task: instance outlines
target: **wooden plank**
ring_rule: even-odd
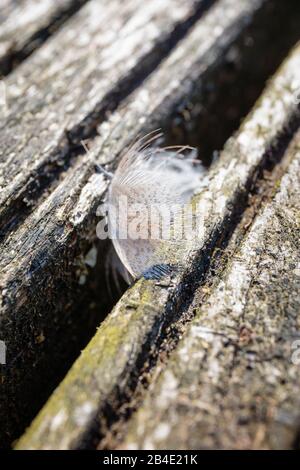
[[[277,194],[255,218],[242,243],[230,248],[230,256],[222,277],[217,280],[203,302],[204,285],[195,292],[189,311],[197,313],[174,354],[156,382],[152,384],[151,390],[129,426],[122,448],[138,449],[292,449],[299,446],[298,437],[300,396],[299,354],[300,322],[299,316],[300,298],[299,230],[300,226],[300,133],[299,130],[284,158],[292,163],[280,182],[273,180],[277,188]]]
[[[17,224],[44,187],[57,178],[64,165],[70,165],[70,151],[76,152],[79,141],[94,134],[96,125],[117,106],[121,99],[145,77],[174,45],[188,27],[190,21],[197,18],[210,2],[206,0],[189,0],[163,3],[151,0],[146,10],[138,0],[130,0],[125,2],[102,0],[92,0],[73,17],[63,29],[59,32],[13,74],[1,83],[6,88],[7,116],[0,120],[1,137],[0,164],[0,227],[4,236],[5,230]]]
[[[268,2],[256,2],[245,1],[236,8],[235,0],[225,0],[210,11],[201,21],[195,30],[159,68],[160,72],[150,77],[145,93],[137,91],[125,102],[122,111],[113,115],[111,121],[101,127],[102,136],[95,146],[95,154],[79,155],[73,164],[51,188],[51,194],[44,194],[41,200],[32,202],[32,213],[16,230],[9,234],[3,244],[1,265],[2,275],[2,331],[10,346],[8,350],[9,367],[3,368],[5,383],[1,390],[3,397],[1,401],[5,424],[3,428],[10,429],[18,424],[19,428],[28,420],[66,369],[97,322],[101,319],[111,303],[107,295],[101,272],[103,264],[103,246],[95,241],[95,228],[97,221],[95,212],[106,186],[101,175],[95,173],[94,164],[100,154],[99,163],[114,161],[125,144],[134,139],[139,131],[143,132],[163,121],[167,127],[173,108],[174,114],[185,98],[195,91],[194,104],[206,97],[206,91],[196,87],[205,82],[209,88],[220,77],[222,69],[227,67],[226,53],[233,45],[250,66],[245,37],[251,34],[255,43],[257,38],[262,50],[270,50],[269,44],[261,39],[269,13]],[[92,269],[85,264],[85,254],[98,248],[98,264]],[[280,15],[280,22],[272,32],[276,42],[278,27],[282,30]],[[216,23],[222,24],[221,28],[215,28],[214,35],[208,34]],[[142,104],[148,92],[150,97],[146,107]],[[177,77],[180,82],[170,81],[169,76]],[[250,53],[256,65],[258,58]],[[210,109],[217,109],[218,105],[214,103]],[[229,14],[224,16],[225,6]],[[263,66],[260,71],[269,72]],[[275,20],[270,25],[277,25]]]
[[[94,173],[94,154],[78,159],[76,167],[71,168],[60,185],[26,221],[24,225],[7,239],[4,252],[8,254],[4,260],[3,267],[5,271],[5,312],[3,325],[8,338],[14,332],[14,342],[10,341],[12,359],[23,349],[27,352],[18,358],[9,374],[6,369],[6,388],[2,389],[10,400],[4,409],[6,416],[11,417],[11,413],[7,413],[7,407],[17,408],[19,418],[24,413],[23,404],[32,404],[32,396],[24,397],[24,390],[28,389],[26,384],[30,382],[31,391],[36,386],[40,397],[46,386],[40,381],[49,359],[47,349],[52,345],[51,363],[53,372],[69,357],[70,337],[70,325],[78,327],[81,335],[85,330],[86,309],[77,308],[78,299],[92,298],[88,290],[92,281],[91,270],[85,268],[84,255],[91,247],[95,237],[95,209],[103,192],[102,176]],[[244,37],[250,33],[244,25],[253,22],[255,31],[256,22],[261,18],[256,36],[261,37],[261,28],[265,30],[265,21],[269,10],[249,2],[240,5],[240,9],[232,8],[234,2],[226,2],[213,9],[204,21],[196,27],[194,34],[182,42],[179,52],[175,51],[161,67],[161,72],[149,79],[150,101],[154,107],[143,106],[144,94],[136,92],[120,113],[113,116],[111,122],[102,126],[102,141],[97,142],[96,155],[101,154],[100,163],[113,160],[128,141],[132,140],[144,125],[144,131],[169,118],[172,109],[195,89],[199,92],[195,84],[207,81],[211,85],[227,62],[225,53],[232,44],[245,44]],[[210,36],[210,41],[205,41],[215,22],[222,24],[225,4],[229,13],[222,29],[215,30],[216,36]],[[35,337],[39,337],[42,330],[45,334],[45,342],[36,344]],[[29,316],[32,323],[19,324],[17,319]],[[170,76],[181,77],[182,86],[169,80]],[[86,283],[83,287],[78,285],[81,273],[85,276]],[[25,373],[33,360],[35,367],[32,373]],[[52,306],[50,311],[44,309],[45,300]],[[103,310],[103,294],[102,298],[97,308]],[[48,387],[51,380],[49,371],[47,375]],[[60,315],[67,308],[68,316]],[[264,45],[270,52],[269,43]],[[156,96],[162,92],[161,100]],[[204,43],[203,48],[199,49],[200,43]],[[23,397],[18,401],[18,393]],[[241,46],[246,53],[248,48]],[[34,378],[39,377],[38,385]],[[49,275],[52,279],[49,286]]]
[[[7,75],[19,63],[27,57],[44,42],[52,34],[71,16],[78,11],[87,0],[63,0],[58,2],[54,0],[26,0],[17,2],[13,0],[2,0],[0,10],[0,75]]]
[[[207,188],[198,196],[204,207],[206,216],[203,232],[192,253],[186,253],[190,257],[186,270],[161,283],[151,280],[140,279],[132,288],[128,290],[102,325],[91,342],[18,444],[17,448],[54,449],[74,448],[91,446],[92,441],[105,433],[112,415],[116,414],[124,401],[128,400],[136,386],[143,363],[151,360],[150,352],[158,348],[164,337],[162,333],[178,312],[181,306],[189,297],[194,287],[205,274],[209,258],[219,238],[224,236],[233,224],[237,212],[245,207],[250,184],[254,183],[260,170],[277,155],[276,149],[280,143],[285,148],[299,122],[299,111],[296,106],[294,96],[300,61],[300,47],[298,47],[280,70],[265,92],[255,109],[245,121],[237,135],[229,141],[219,161],[211,171]],[[158,71],[157,77],[162,85],[163,72]],[[173,58],[170,57],[167,65],[169,71]],[[150,90],[153,82],[149,80],[148,85]],[[173,55],[180,54],[180,47]],[[196,28],[192,35],[200,33]],[[141,103],[137,98],[134,103]],[[279,111],[275,114],[274,107]],[[185,46],[183,42],[181,52]]]
[[[200,15],[207,2],[177,1],[175,10],[154,0],[148,3],[147,12],[139,2],[132,0],[121,5],[118,1],[101,2],[94,0],[88,4],[59,32],[5,81],[8,90],[18,90],[21,95],[10,103],[8,117],[2,120],[4,131],[1,135],[3,190],[4,199],[12,209],[13,219],[6,232],[1,252],[1,333],[8,345],[8,364],[1,369],[2,380],[0,410],[3,432],[7,432],[6,440],[18,431],[41,404],[53,386],[65,371],[102,318],[111,302],[98,286],[104,284],[99,268],[102,260],[92,269],[85,261],[85,256],[93,247],[95,240],[95,199],[103,194],[104,186],[100,175],[95,174],[94,165],[89,156],[83,155],[68,169],[71,149],[77,149],[70,136],[66,137],[65,129],[72,130],[77,124],[91,132],[97,122],[89,113],[94,112],[101,122],[103,109],[116,106],[132,85],[137,86],[144,74],[148,74]],[[39,201],[35,200],[32,182],[45,191]],[[7,214],[7,206],[2,206],[2,223]],[[77,137],[85,137],[85,131],[76,133]],[[83,286],[85,275],[89,282]],[[88,53],[85,40],[90,44]],[[93,295],[89,292],[94,283]],[[66,168],[61,164],[67,159]]]

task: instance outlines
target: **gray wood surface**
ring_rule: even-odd
[[[21,1],[17,0],[2,0],[0,7],[0,75],[6,75],[15,67],[35,50],[88,0],[25,0]]]
[[[0,121],[1,136],[0,171],[0,217],[2,230],[17,223],[26,206],[33,205],[35,197],[46,183],[50,183],[61,172],[64,162],[69,166],[71,157],[70,152],[84,139],[93,133],[98,122],[105,118],[105,114],[114,109],[123,96],[146,74],[152,71],[155,61],[159,61],[169,49],[172,41],[172,34],[177,23],[183,24],[195,14],[197,1],[172,2],[173,8],[165,2],[151,2],[145,10],[137,0],[130,0],[125,2],[102,0],[92,0],[83,8],[49,41],[1,84],[6,87],[7,113]],[[199,1],[198,7],[205,2]]]
[[[189,310],[195,316],[165,368],[161,366],[161,373],[156,381],[152,382],[148,395],[129,425],[124,442],[118,444],[124,449],[292,449],[299,446],[298,440],[300,399],[299,395],[300,377],[299,368],[300,322],[299,318],[300,300],[299,230],[300,226],[300,135],[299,130],[283,158],[290,162],[287,172],[282,179],[270,179],[276,194],[272,200],[267,202],[258,214],[252,213],[253,222],[247,217],[247,233],[235,248],[232,242],[228,248],[228,260],[214,286],[201,286],[194,294]]]
[[[90,155],[86,155],[78,139],[93,135],[96,125],[105,119],[105,111],[115,107],[162,59],[203,12],[208,2],[178,2],[178,8],[171,13],[153,0],[146,11],[134,0],[125,3],[93,1],[82,8],[65,26],[4,81],[7,89],[8,112],[1,122],[1,225],[2,229],[1,288],[1,333],[8,346],[8,364],[0,369],[4,384],[1,388],[0,414],[3,421],[4,440],[8,440],[22,428],[72,362],[103,317],[112,301],[106,293],[105,298],[101,289],[106,289],[99,265],[104,262],[98,255],[98,264],[92,268],[86,263],[86,255],[93,247],[97,219],[94,212],[106,188],[101,176],[95,172],[94,161]],[[81,128],[70,135],[75,126]],[[96,15],[100,7],[103,15]],[[82,284],[84,277],[89,280]]]
[[[105,445],[126,447],[181,446],[176,437],[176,429],[164,426],[155,434],[154,428],[158,423],[151,410],[153,406],[161,407],[163,418],[166,403],[174,406],[174,417],[182,427],[184,445],[192,448],[200,442],[191,440],[180,413],[181,402],[175,401],[181,390],[172,369],[177,360],[170,357],[170,365],[165,367],[165,381],[161,387],[163,378],[156,383],[155,376],[161,369],[149,366],[157,360],[157,351],[161,351],[159,361],[166,357],[181,335],[180,324],[185,331],[185,324],[179,320],[177,326],[171,324],[183,315],[188,321],[193,315],[183,313],[191,298],[198,302],[197,284],[203,283],[210,266],[226,237],[230,237],[248,203],[254,214],[257,206],[249,197],[256,184],[265,185],[267,180],[266,169],[274,176],[283,154],[293,155],[298,144],[297,137],[288,152],[288,146],[299,124],[300,111],[295,102],[300,56],[299,45],[274,78],[252,112],[243,123],[238,133],[228,141],[218,161],[210,171],[207,185],[196,198],[203,208],[204,221],[202,234],[191,251],[186,253],[186,270],[160,282],[142,279],[128,290],[101,326],[91,342],[18,444],[17,448],[74,448],[90,446],[107,432],[110,416],[115,413],[121,415],[124,404],[134,407],[141,405],[137,415],[133,420],[130,435],[124,443],[120,437],[106,435]],[[219,366],[221,375],[226,378],[228,364],[232,367],[231,356],[239,358],[228,338],[209,333],[211,340],[207,346],[212,348],[211,368],[206,368],[205,360],[201,370],[198,361],[206,354],[202,349],[191,360],[191,369],[200,370],[200,375],[184,377],[186,356],[181,352],[183,364],[178,364],[178,374],[183,376],[182,387],[191,385],[191,394],[197,385],[197,380],[203,380],[204,394],[207,381],[212,381],[211,390],[214,386],[214,372]],[[290,177],[296,183],[293,166],[299,164],[297,160],[284,178],[275,203],[271,202],[257,218],[262,236],[262,247],[268,238],[269,219],[281,201],[292,212],[296,210],[297,184],[289,195],[284,195]],[[229,310],[218,321],[224,321],[233,336],[239,331],[243,342],[255,314],[254,306],[259,299],[259,292],[253,288],[253,300],[249,300],[249,318],[241,332],[242,322],[235,316],[235,304],[230,297],[234,288],[228,280]],[[295,266],[295,253],[290,246],[277,271],[274,262],[270,267],[270,273],[275,269],[274,289],[270,288],[270,297],[261,298],[260,316],[274,301],[282,284],[276,285],[276,279],[281,282],[281,270],[285,269],[285,259]],[[276,214],[269,237],[276,243],[281,238],[287,246],[295,241],[295,228],[292,216],[288,220],[291,224],[286,240],[283,229],[277,234],[278,219]],[[165,66],[169,69],[188,42],[205,28],[202,23],[165,63],[156,74],[160,84]],[[162,390],[159,403],[152,402],[151,390],[143,405],[144,395],[141,379],[147,380],[147,374],[155,393]],[[250,261],[248,256],[252,248],[246,234],[244,245],[246,251],[240,254],[246,264],[253,262],[253,277],[259,270],[259,256]],[[244,296],[249,278],[239,278],[233,258],[232,263],[233,274],[243,287],[233,294]],[[202,306],[194,323],[200,322],[200,334],[195,340],[204,341],[201,334]],[[117,118],[112,116],[115,134],[110,133],[110,143],[120,127]],[[255,218],[253,227],[251,218],[247,222],[250,234],[258,230]],[[245,369],[250,359],[242,350],[240,359]],[[147,95],[156,77],[152,77],[142,91]],[[212,297],[211,311],[228,307],[220,303],[215,304]],[[220,350],[220,364],[215,362],[214,343]],[[295,334],[294,311],[292,305],[291,335]],[[278,306],[279,323],[284,318],[281,307],[284,300]],[[133,110],[138,109],[136,96],[143,92],[138,91],[131,106]],[[272,248],[265,253],[265,261],[270,260]],[[223,354],[223,341],[228,340],[229,346]],[[186,347],[183,338],[176,351]],[[230,415],[231,398],[231,394],[228,398],[228,409]],[[211,423],[218,417],[211,411]],[[186,329],[187,344],[190,338],[194,339]],[[287,360],[286,355],[281,365],[283,370]],[[276,365],[271,371],[274,380]],[[240,377],[237,366],[236,381]],[[290,389],[297,390],[293,382]],[[241,393],[240,404],[245,399]],[[190,413],[195,413],[191,403]],[[259,328],[265,328],[263,320]],[[294,296],[287,300],[293,303]],[[259,445],[264,446],[262,437]],[[287,447],[291,441],[284,441]],[[232,333],[231,324],[236,328]],[[225,294],[220,288],[220,296]],[[233,414],[233,424],[237,416]],[[216,395],[216,400],[223,400]],[[144,377],[143,370],[148,372]]]

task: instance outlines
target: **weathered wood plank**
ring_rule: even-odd
[[[122,98],[143,79],[168,52],[185,31],[191,19],[196,19],[211,1],[205,0],[193,0],[160,2],[156,0],[151,0],[146,8],[136,0],[129,0],[125,2],[102,0],[92,0],[83,8],[50,40],[3,82],[6,89],[7,103],[7,116],[0,120],[0,226],[5,236],[5,229],[17,224],[41,190],[61,173],[64,164],[70,165],[70,151],[76,149],[81,140],[92,135],[97,124],[116,107]]]
[[[277,194],[256,217],[251,228],[236,251],[232,251],[229,262],[221,279],[217,279],[207,299],[203,301],[203,286],[196,293],[189,309],[196,315],[167,366],[151,389],[142,406],[132,420],[129,430],[122,447],[128,449],[184,449],[223,448],[246,449],[291,449],[299,446],[298,435],[300,423],[299,409],[300,405],[299,345],[300,331],[300,267],[299,263],[300,247],[299,241],[300,225],[300,134],[299,131],[284,158],[292,161],[280,184],[273,180],[277,187]]]
[[[9,79],[12,83],[22,76],[27,90],[24,96],[13,102],[9,116],[5,123],[16,132],[7,131],[14,142],[6,143],[16,149],[3,163],[3,169],[16,175],[16,184],[27,196],[14,194],[15,200],[12,204],[19,225],[7,233],[1,251],[1,335],[7,343],[7,365],[0,368],[2,379],[0,409],[3,432],[7,432],[7,439],[29,419],[67,368],[102,318],[112,301],[106,293],[99,265],[103,265],[102,244],[98,251],[98,264],[92,267],[86,263],[85,255],[94,247],[96,221],[95,210],[106,187],[101,175],[95,173],[94,161],[90,155],[80,155],[68,169],[60,166],[62,159],[70,159],[70,137],[65,148],[44,148],[44,134],[35,132],[42,127],[54,147],[61,136],[61,115],[75,122],[85,119],[92,106],[101,101],[101,91],[108,89],[113,75],[108,79],[93,72],[99,62],[93,53],[100,48],[103,60],[100,69],[110,68],[109,57],[112,52],[111,39],[101,35],[106,28],[106,22],[118,30],[119,23],[123,25],[121,40],[122,48],[112,58],[121,62],[115,69],[115,77],[126,77],[121,95],[111,95],[109,105],[117,106],[123,92],[128,93],[132,80],[136,87],[142,77],[134,67],[138,63],[148,72],[188,27],[190,17],[197,18],[205,2],[181,2],[176,12],[163,14],[155,2],[145,15],[142,7],[131,1],[121,8],[118,2],[101,3],[106,12],[99,20],[103,26],[99,29],[98,18],[94,18],[94,11],[99,2],[91,2],[62,31],[18,69]],[[27,160],[28,166],[36,163],[32,153],[45,164],[45,154],[51,161],[44,169],[55,181],[38,201],[31,202],[30,181],[27,188],[23,188],[23,165],[21,171],[15,169]],[[69,73],[59,67],[53,71],[61,48],[60,38],[65,36],[72,55],[62,63],[70,62],[69,72],[75,73],[74,79],[78,86],[79,97],[77,103],[78,115],[65,108],[65,88],[60,91],[58,76],[65,80],[65,86],[71,89]],[[85,26],[98,45],[88,56],[84,45],[80,48],[74,37]],[[43,83],[43,63],[47,76],[55,90],[53,106],[40,106],[40,98],[46,99],[43,87],[49,85],[49,81]],[[39,90],[36,97],[30,102],[29,83],[34,83]],[[28,126],[35,137],[28,142],[22,140]],[[21,223],[20,218],[29,203],[31,214]],[[86,100],[86,88],[93,83],[90,100]],[[123,62],[124,48],[130,44],[127,61]],[[141,48],[141,34],[144,40],[149,33],[148,43]],[[34,181],[43,186],[43,179],[39,173]],[[98,121],[91,117],[92,123],[86,124],[90,130]],[[22,126],[18,123],[18,113],[22,110]],[[70,91],[66,98],[71,102],[75,98]],[[27,106],[24,118],[21,102]],[[153,19],[144,27],[145,18]],[[166,50],[160,42],[166,40]],[[156,94],[161,89],[157,81]],[[131,21],[127,22],[128,18],[134,11]],[[134,56],[132,48],[139,51]],[[33,70],[39,74],[34,79]],[[83,83],[86,73],[89,78]]]
[[[76,265],[82,258],[81,254],[93,238],[94,227],[91,223],[91,217],[102,193],[101,176],[93,174],[93,159],[92,154],[78,162],[75,170],[71,172],[59,187],[15,235],[10,237],[6,252],[10,254],[10,247],[19,247],[14,255],[14,265],[9,265],[10,271],[5,298],[8,306],[6,310],[7,318],[17,318],[29,314],[33,325],[29,330],[27,325],[16,325],[15,320],[9,324],[8,336],[10,331],[21,331],[22,337],[17,337],[16,344],[11,346],[12,356],[20,349],[21,338],[27,353],[15,366],[14,373],[18,372],[24,380],[24,368],[34,359],[36,370],[38,366],[43,367],[46,359],[43,344],[53,344],[53,337],[57,338],[57,321],[61,329],[61,343],[65,348],[68,341],[66,337],[65,318],[59,313],[65,309],[62,297],[69,307],[72,300],[64,294],[58,284],[61,280],[70,287],[78,282],[78,274],[84,267],[84,261],[79,262],[80,270]],[[157,94],[157,90],[161,90],[161,84],[165,83],[161,106],[157,105],[158,100],[153,99],[154,108],[147,108],[152,126],[151,114],[162,120],[172,106],[172,99],[167,108],[165,96],[172,95],[175,87],[177,94],[174,98],[180,102],[197,80],[197,74],[203,70],[202,78],[206,77],[209,64],[223,60],[224,52],[243,30],[243,22],[239,22],[239,18],[248,18],[242,4],[242,15],[238,10],[232,20],[238,23],[235,28],[228,27],[229,33],[222,37],[223,29],[216,32],[218,41],[213,37],[211,43],[206,43],[205,48],[199,50],[199,56],[195,56],[195,51],[216,22],[221,23],[223,16],[222,4],[214,12],[194,36],[183,44],[181,52],[165,64],[160,75],[149,82],[154,98]],[[145,110],[142,105],[137,108],[137,103],[142,103],[139,92],[132,99],[132,105],[129,109],[132,114],[132,121],[127,117],[126,108],[112,119],[115,140],[111,138],[111,148],[106,144],[104,155],[111,159],[127,141],[133,139],[143,123]],[[189,80],[183,80],[182,87],[178,88],[178,84],[174,83],[169,87],[169,74],[180,77],[180,72]],[[36,346],[32,340],[42,331],[46,331],[45,342]],[[44,310],[45,297],[51,302],[51,312],[45,314],[41,317],[39,312]],[[8,386],[9,404],[20,405],[12,402],[12,396],[16,396],[16,391]],[[29,356],[26,344],[30,344],[33,355]],[[48,286],[49,275],[57,281]],[[72,319],[80,324],[84,321],[75,317],[73,312]],[[35,283],[38,278],[40,288],[36,290]],[[33,318],[31,304],[37,313]],[[29,305],[23,302],[28,298],[32,301]],[[72,212],[72,207],[78,198],[78,203]],[[76,290],[72,297],[79,298]],[[24,400],[24,391],[21,386],[23,404]],[[68,225],[69,219],[75,227]],[[33,377],[29,375],[32,387]],[[41,231],[45,235],[40,239]],[[8,312],[17,312],[13,316]],[[124,125],[124,133],[122,134],[122,125]],[[192,85],[189,79],[193,76]],[[218,67],[214,74],[218,75]],[[69,313],[68,321],[72,320]],[[204,53],[209,50],[209,56]],[[66,222],[67,226],[61,231]],[[72,240],[71,247],[68,240]],[[24,276],[27,282],[23,283]]]
[[[88,0],[61,0],[58,2],[55,0],[26,0],[22,1],[6,0],[2,0],[0,8],[0,75],[7,75],[15,66],[26,58],[37,48],[67,20],[71,16],[79,10],[79,8]]]
[[[299,46],[277,74],[253,112],[246,120],[237,135],[229,141],[217,164],[211,171],[207,189],[198,196],[204,207],[206,216],[202,234],[195,247],[186,271],[160,283],[143,279],[139,281],[126,293],[110,315],[99,329],[92,341],[48,402],[19,443],[18,448],[71,448],[91,445],[92,434],[101,436],[106,428],[106,419],[114,413],[122,401],[131,394],[138,379],[137,375],[143,363],[150,359],[149,349],[157,347],[163,337],[161,332],[176,313],[179,307],[190,294],[189,286],[197,284],[205,272],[209,257],[219,238],[223,236],[232,224],[237,211],[245,207],[249,186],[256,180],[257,174],[276,154],[276,148],[280,144],[286,146],[294,130],[299,124],[299,111],[295,105],[294,92],[297,85],[300,57]],[[159,84],[162,78],[158,72]],[[173,60],[170,56],[168,66]],[[151,79],[148,84],[151,90]],[[196,29],[193,34],[198,34]]]
[[[189,19],[198,18],[206,2],[176,2],[177,8],[171,8],[168,2],[148,2],[146,7],[132,0],[120,6],[120,2],[90,2],[53,38],[6,80],[7,88],[21,86],[21,96],[12,101],[7,119],[2,121],[5,132],[1,134],[2,144],[2,169],[5,174],[5,191],[13,196],[11,202],[16,222],[20,223],[29,206],[29,213],[34,207],[31,182],[26,179],[29,175],[40,188],[46,180],[55,180],[51,188],[44,193],[39,205],[17,230],[5,233],[6,237],[2,246],[1,275],[1,335],[7,343],[8,363],[0,368],[4,384],[1,388],[0,412],[3,425],[1,431],[7,433],[6,441],[11,438],[12,429],[20,429],[24,422],[42,402],[53,385],[65,371],[102,318],[112,301],[98,286],[104,284],[99,266],[103,258],[98,254],[98,264],[92,269],[85,261],[85,255],[93,246],[95,239],[95,196],[102,197],[104,186],[100,175],[95,175],[94,165],[89,156],[83,156],[65,173],[61,163],[65,158],[69,166],[71,144],[62,128],[72,129],[78,122],[90,130],[97,121],[92,117],[85,122],[88,113],[98,107],[116,107],[123,94],[129,93],[131,85],[135,86],[169,50],[189,27]],[[110,89],[111,94],[107,104],[104,96]],[[144,73],[138,74],[137,64],[142,67]],[[81,285],[88,274],[89,284]],[[112,91],[111,82],[118,83]],[[43,169],[40,174],[37,168],[40,164]],[[88,52],[86,40],[90,45]]]

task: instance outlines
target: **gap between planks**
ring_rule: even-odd
[[[104,322],[91,342],[34,422],[29,430],[20,441],[18,448],[75,448],[89,446],[96,436],[101,437],[107,428],[105,422],[120,405],[120,397],[127,400],[132,391],[129,384],[136,384],[137,375],[143,362],[149,360],[149,351],[160,344],[163,330],[170,324],[170,320],[190,295],[209,265],[211,255],[218,239],[229,229],[240,206],[245,207],[250,183],[254,183],[261,169],[266,168],[282,142],[287,146],[299,125],[299,108],[295,106],[294,90],[295,80],[300,61],[299,46],[287,60],[268,87],[256,107],[243,124],[236,136],[230,139],[216,166],[211,173],[207,188],[199,196],[206,214],[208,223],[190,258],[186,272],[174,278],[169,279],[169,287],[159,285],[152,281],[141,280],[125,293],[111,314]],[[77,418],[81,410],[86,410],[84,424],[79,425]],[[281,109],[281,113],[273,113],[274,107]]]

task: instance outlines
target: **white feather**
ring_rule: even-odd
[[[154,148],[149,146],[153,138],[144,143],[136,142],[124,155],[111,181],[108,198],[108,222],[115,249],[122,263],[133,277],[137,278],[154,267],[155,271],[162,274],[167,271],[169,266],[176,266],[180,261],[182,251],[186,248],[187,238],[176,237],[174,228],[181,224],[182,208],[189,202],[196,189],[200,187],[204,172],[203,166],[192,159],[193,151],[186,158],[181,151],[188,147],[181,147],[176,151],[170,148]],[[133,220],[121,221],[125,215],[121,211],[117,218],[112,216],[112,209],[118,210],[119,202],[122,198],[127,197],[127,205],[129,214],[138,205],[144,208],[139,217],[140,221],[146,223],[150,221],[147,231],[147,236],[142,239],[135,239],[131,238],[121,239],[118,235],[117,222],[129,223]],[[154,226],[155,222],[150,218],[151,208],[173,207],[176,206],[170,218],[170,237],[166,238],[160,235],[160,227]],[[153,231],[158,235],[157,239],[153,239]],[[185,226],[185,230],[192,228]]]

